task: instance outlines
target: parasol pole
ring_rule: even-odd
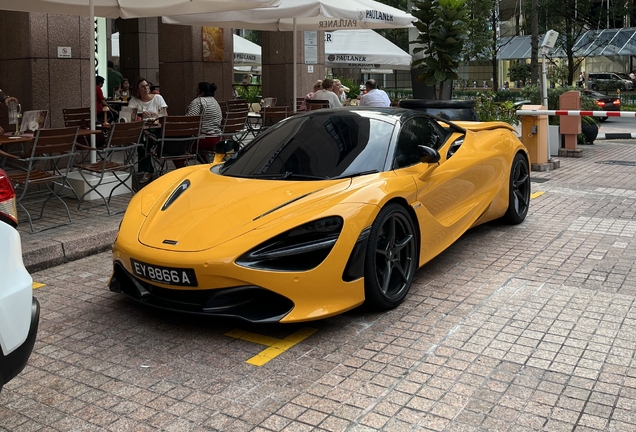
[[[91,42],[89,52],[89,58],[90,66],[89,70],[90,100],[90,126],[91,130],[95,130],[96,126],[96,93],[95,89],[96,87],[95,64],[95,23],[94,0],[89,0],[89,10],[90,26],[91,30],[89,34]],[[92,134],[90,135],[91,141],[91,147],[96,149],[96,136]],[[91,163],[96,163],[96,155],[94,151],[91,151],[90,159]]]
[[[293,93],[292,100],[293,112],[296,113],[297,111],[296,96],[297,98],[297,23],[296,18],[293,18]]]

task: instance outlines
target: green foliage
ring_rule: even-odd
[[[567,84],[568,74],[568,69],[567,65],[558,65],[552,64],[547,69],[547,80],[551,82],[560,84],[563,87],[567,87],[568,83]]]
[[[527,81],[530,81],[531,77],[531,65],[528,63],[517,63],[510,66],[508,70],[508,76],[511,81],[518,81],[522,82],[524,86]]]
[[[475,107],[480,121],[500,121],[508,123],[512,125],[516,125],[520,122],[519,118],[516,114],[516,110],[513,101],[497,102],[495,100],[496,92],[481,92],[477,94]]]
[[[246,86],[236,85],[235,88],[238,95],[241,99],[245,99],[249,103],[256,103],[260,102],[261,96],[260,94],[261,90],[259,86]],[[241,84],[238,82],[234,84]]]
[[[626,89],[624,82],[616,80],[612,80],[608,81],[598,81],[594,83],[598,91],[605,92],[615,92],[618,90],[623,91],[627,90]]]
[[[350,90],[347,94],[347,98],[352,99],[356,99],[360,93],[360,89],[359,84],[355,79],[351,78],[338,77],[336,78],[340,80],[341,84],[349,88]]]
[[[415,0],[414,4],[415,8],[412,13],[418,20],[414,23],[419,32],[418,39],[410,42],[424,46],[413,49],[415,54],[421,52],[424,57],[413,62],[413,66],[423,71],[416,77],[417,81],[436,87],[435,98],[438,99],[442,93],[443,81],[458,79],[457,72],[467,38],[466,27],[468,20],[468,8],[465,0]]]

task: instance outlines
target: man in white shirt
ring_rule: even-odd
[[[332,108],[337,107],[341,107],[342,105],[338,96],[333,92],[334,80],[326,78],[322,82],[322,89],[317,91],[313,96],[312,100],[325,100],[329,101],[329,107]]]
[[[361,96],[359,106],[382,107],[390,107],[390,100],[388,96],[385,91],[378,89],[376,83],[374,79],[368,79],[365,84],[367,93]]]

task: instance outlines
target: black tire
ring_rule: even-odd
[[[411,286],[418,264],[418,253],[417,238],[412,219],[404,208],[397,204],[390,204],[381,210],[372,226],[367,245],[364,270],[366,306],[378,310],[386,310],[394,308],[403,302]]]
[[[601,117],[598,119],[602,122],[606,122],[604,121],[608,120],[608,117]]]
[[[511,168],[509,186],[509,205],[504,218],[508,223],[514,224],[518,224],[524,221],[528,211],[530,200],[531,183],[530,182],[530,173],[527,159],[519,152],[513,160]]]

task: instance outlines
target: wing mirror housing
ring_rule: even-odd
[[[219,154],[226,154],[238,151],[239,147],[239,143],[233,140],[220,140],[214,147],[214,153]]]
[[[440,155],[438,151],[429,147],[423,145],[419,145],[418,150],[420,162],[425,163],[438,163],[440,159]]]

